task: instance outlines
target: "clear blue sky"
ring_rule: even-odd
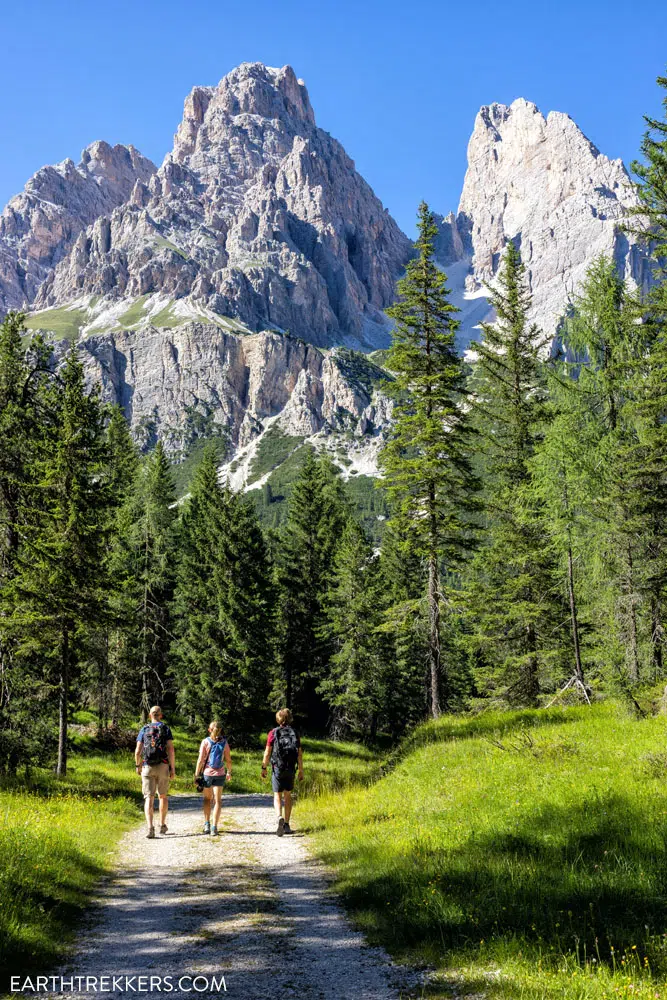
[[[277,67],[289,63],[307,83],[318,124],[338,138],[399,224],[411,234],[417,202],[424,197],[435,210],[446,212],[457,206],[465,167],[466,146],[478,107],[494,101],[507,103],[522,95],[543,110],[567,111],[605,154],[630,161],[637,153],[644,113],[660,113],[660,98],[654,79],[667,65],[667,2],[654,0],[643,3],[641,21],[626,0],[516,0],[500,2],[485,0],[256,0],[231,3],[226,0],[120,0],[102,4],[71,0],[5,0],[0,15],[0,85],[4,155],[0,158],[0,204],[4,204],[39,166],[71,156],[77,162],[82,148],[95,139],[131,143],[160,164],[182,115],[183,99],[194,84],[214,84],[239,62],[258,60]]]

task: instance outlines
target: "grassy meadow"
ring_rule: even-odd
[[[369,787],[352,787],[338,796],[326,791],[303,804],[318,853],[333,869],[348,908],[372,942],[385,944],[396,958],[437,969],[424,994],[430,997],[482,995],[489,1000],[575,1000],[624,997],[667,998],[667,717],[661,716],[638,720],[612,702],[591,707],[483,714],[476,717],[446,718],[419,728],[385,763],[385,775]]]
[[[61,779],[45,769],[34,770],[30,779],[0,779],[0,994],[8,974],[47,968],[62,958],[100,877],[111,869],[120,835],[142,819],[142,800],[132,752],[101,752],[92,734],[76,733],[67,776]],[[367,779],[373,769],[375,756],[356,745],[304,739],[308,776],[298,794],[320,793]],[[261,734],[254,749],[233,750],[233,779],[229,791],[245,792],[270,791],[270,785],[260,780],[260,763],[266,734]],[[195,792],[192,779],[202,733],[193,734],[183,727],[172,726],[177,755],[177,779],[171,784],[173,793]],[[93,721],[85,712],[76,714],[79,724]]]

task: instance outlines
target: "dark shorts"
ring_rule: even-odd
[[[272,774],[272,789],[274,793],[288,791],[292,791],[294,787],[295,773],[293,772],[286,772],[280,773],[273,771]]]
[[[208,776],[204,775],[203,777],[204,787],[210,788],[213,787],[224,787],[226,780],[225,776]]]

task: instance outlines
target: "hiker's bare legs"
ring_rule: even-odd
[[[166,824],[168,809],[168,795],[159,795],[159,810],[160,822],[161,826],[167,825]]]
[[[292,807],[292,795],[291,791],[286,791],[283,793],[284,797],[284,814],[285,822],[288,823],[291,815]]]
[[[154,796],[150,796],[146,795],[144,800],[145,804],[145,816],[149,832],[153,828],[154,808]]]
[[[282,814],[282,793],[274,793],[274,806],[277,818],[279,819]]]
[[[206,823],[210,822],[212,795],[212,789],[205,786],[203,794],[203,806],[204,818]]]
[[[212,788],[214,799],[213,826],[217,828],[219,824],[222,807],[222,792],[223,790],[221,786],[215,786]],[[210,811],[210,804],[209,809]]]

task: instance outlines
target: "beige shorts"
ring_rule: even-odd
[[[144,798],[151,798],[155,796],[156,792],[160,796],[168,795],[169,789],[169,765],[165,763],[155,765],[144,765],[142,769],[142,791]]]

